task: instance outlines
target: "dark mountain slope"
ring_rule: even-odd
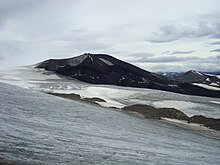
[[[141,87],[145,87],[152,84],[164,86],[169,86],[167,85],[174,82],[169,79],[159,75],[146,71],[135,66],[120,60],[108,55],[98,54],[82,54],[84,55],[67,59],[56,60],[52,59],[42,62],[37,68],[44,68],[47,70],[53,71],[59,74],[71,77],[83,81],[90,83],[101,84],[107,84],[124,86]]]
[[[219,80],[216,76],[212,75],[210,75],[199,72],[192,70],[189,71],[185,73],[180,76],[176,77],[175,80],[186,83],[208,83],[212,81],[219,81]]]
[[[96,84],[105,84],[122,86],[133,87],[148,88],[168,91],[186,94],[206,96],[215,97],[220,97],[220,92],[215,91],[211,91],[200,87],[196,87],[190,84],[183,84],[177,81],[175,81],[160,75],[146,71],[133,65],[117,59],[111,56],[102,54],[92,54],[86,53],[80,56],[66,59],[53,59],[47,60],[39,64],[38,64],[37,68],[43,68],[55,72],[55,73],[73,78],[86,82]]]

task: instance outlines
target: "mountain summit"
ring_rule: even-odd
[[[196,83],[211,84],[213,83],[220,84],[220,79],[214,75],[204,73],[193,70],[191,70],[187,72],[179,76],[178,76],[175,78],[174,79],[180,82],[185,83]]]
[[[39,66],[38,64],[38,68],[44,68],[47,70],[53,71],[59,74],[78,79],[78,80],[90,83],[99,84],[106,84],[123,86],[138,87],[147,87],[154,86],[155,88],[165,86],[169,86],[172,81],[162,76],[149,72],[130,64],[123,61],[117,59],[109,55],[101,54],[93,54],[85,53],[85,54],[75,57],[67,59],[55,60],[57,59],[52,59],[42,62]]]
[[[58,74],[77,79],[84,82],[96,84],[104,84],[131,87],[146,88],[162,90],[180,93],[186,94],[206,96],[215,97],[220,97],[220,92],[216,91],[210,91],[210,90],[187,83],[182,83],[148,71],[144,70],[133,65],[115,58],[109,55],[103,54],[94,54],[86,53],[79,56],[71,58],[63,59],[50,59],[43,62],[37,65],[37,68],[43,68]]]

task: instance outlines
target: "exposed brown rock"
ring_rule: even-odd
[[[180,111],[176,109],[172,108],[155,108],[151,106],[147,105],[137,104],[135,105],[133,105],[122,108],[122,110],[136,112],[142,115],[147,118],[158,119],[163,118],[163,117],[181,120],[185,120],[189,122],[187,123],[196,123],[201,124],[208,128],[216,130],[220,130],[220,119],[208,118],[204,116],[200,115],[196,115],[192,117],[188,117],[187,115]]]
[[[204,116],[200,115],[196,115],[194,116],[189,118],[188,122],[191,123],[195,123],[202,124],[207,127],[212,129],[219,130],[220,130],[220,119],[208,118]]]
[[[61,97],[70,99],[75,100],[80,100],[81,98],[79,94],[73,94],[75,93],[68,94],[54,93],[48,93],[48,94]]]
[[[158,108],[158,109],[148,105],[136,104],[137,105],[133,105],[122,108],[122,110],[126,111],[130,111],[137,112],[142,115],[146,117],[147,118],[160,119],[161,117],[165,117],[175,119],[184,120],[188,120],[188,116],[186,115],[182,112],[176,109],[172,108]]]
[[[98,102],[106,102],[105,100],[97,97],[87,98],[80,98],[82,97],[78,94],[70,93],[72,94],[67,94],[53,93],[47,93],[55,96],[56,96],[65,98],[73,100],[78,100],[93,104],[97,104],[98,105],[97,101]]]

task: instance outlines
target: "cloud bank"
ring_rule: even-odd
[[[112,0],[110,1],[90,0],[77,1],[73,0],[66,0],[62,1],[58,0],[0,0],[0,67],[4,67],[24,65],[29,65],[50,58],[65,58],[79,55],[85,52],[111,54],[117,58],[131,62],[138,65],[146,63],[148,65],[143,65],[146,70],[157,69],[164,69],[168,71],[172,69],[176,70],[189,68],[194,70],[203,65],[204,68],[210,70],[219,68],[216,64],[218,57],[214,58],[213,54],[217,56],[220,39],[220,0],[187,0],[183,1],[169,0],[140,0],[136,1],[130,0]],[[185,66],[180,68],[178,65]]]
[[[158,31],[154,32],[152,32],[150,37],[144,40],[151,42],[152,43],[158,43],[171,42],[176,40],[185,39],[190,38],[188,39],[194,38],[198,38],[207,37],[216,39],[220,39],[220,31],[217,29],[220,29],[220,21],[214,22],[215,23],[209,22],[200,21],[198,22],[194,22],[186,24],[181,24],[181,23],[176,25],[170,24],[172,25],[166,25],[159,27]]]

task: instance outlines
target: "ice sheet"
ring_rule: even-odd
[[[125,106],[136,104],[144,104],[151,105],[157,107],[172,107],[180,110],[190,116],[197,115],[204,115],[210,117],[220,118],[220,104],[219,106],[220,99],[216,98],[212,98],[195,96],[184,95],[168,92],[157,90],[138,88],[122,87],[107,85],[97,85],[84,83],[77,80],[60,77],[53,73],[40,69],[33,68],[33,66],[29,67],[23,67],[0,71],[0,81],[19,86],[21,87],[44,92],[65,93],[73,93],[81,95],[82,98],[87,98],[98,97],[105,100],[107,102],[98,102],[101,106],[108,107],[114,107],[121,108]]]

